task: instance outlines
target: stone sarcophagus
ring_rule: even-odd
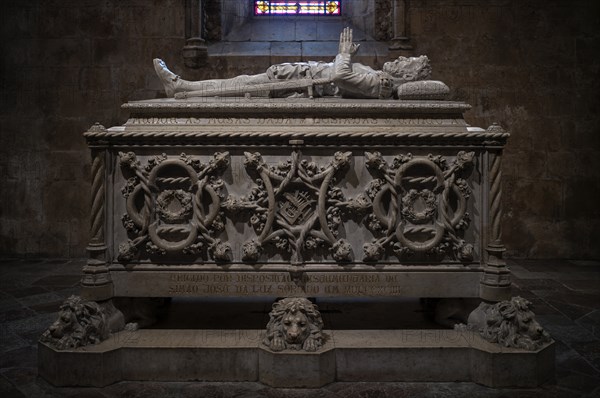
[[[318,99],[201,98],[196,100],[152,100],[126,103],[130,116],[125,125],[107,129],[97,124],[84,134],[92,151],[93,195],[90,259],[84,270],[83,295],[93,301],[119,297],[233,296],[314,297],[342,296],[475,297],[496,302],[510,297],[510,275],[502,259],[500,220],[500,166],[502,149],[508,134],[495,124],[486,130],[468,125],[462,115],[470,107],[462,102]]]
[[[97,124],[84,134],[92,151],[92,197],[90,257],[84,268],[81,297],[71,296],[60,308],[59,317],[39,339],[39,374],[53,384],[102,386],[122,380],[158,380],[257,381],[276,387],[319,387],[334,381],[473,381],[490,386],[536,386],[553,376],[554,356],[552,340],[534,318],[529,301],[510,295],[510,273],[502,258],[500,219],[502,150],[508,134],[495,124],[487,129],[469,127],[462,117],[468,104],[446,101],[423,101],[315,99],[202,98],[191,100],[151,100],[124,104],[131,116],[124,125],[107,129]],[[461,324],[452,329],[370,330],[358,320],[352,330],[325,323],[315,302],[324,297],[386,297],[447,298],[438,302],[435,318],[439,324],[454,326],[452,305],[462,306]],[[276,298],[265,330],[228,328],[184,329],[173,320],[144,329],[155,321],[159,307],[173,297],[252,297]]]

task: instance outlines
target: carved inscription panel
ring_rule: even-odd
[[[455,272],[341,272],[305,272],[300,279],[296,279],[288,272],[184,272],[172,271],[168,273],[160,272],[141,272],[118,272],[113,274],[116,289],[124,296],[143,296],[150,286],[155,297],[191,296],[198,297],[206,296],[241,297],[259,296],[266,297],[404,297],[422,297],[430,295],[437,295],[445,297],[478,297],[479,273]],[[412,283],[416,275],[424,283],[416,284]]]
[[[189,117],[185,118],[169,117],[150,117],[148,118],[132,118],[127,123],[127,127],[160,125],[162,127],[176,126],[177,128],[188,126],[228,126],[229,129],[233,126],[307,126],[344,125],[381,126],[426,126],[430,127],[441,126],[464,126],[466,125],[463,119],[444,118],[405,118],[401,119],[395,118],[355,117],[350,117],[338,118],[334,117],[322,118],[313,118],[309,117],[303,118],[274,117],[258,118],[225,117],[213,118],[203,118]]]
[[[157,155],[144,150],[120,152],[117,159],[119,170],[114,195],[115,211],[123,215],[114,226],[114,256],[123,264],[134,262],[173,263],[259,264],[274,262],[301,265],[307,263],[331,263],[343,266],[355,263],[377,264],[394,263],[472,263],[478,261],[481,249],[481,175],[478,169],[479,155],[471,151],[411,152],[391,149],[366,151],[286,148],[229,148],[189,155],[177,152]]]

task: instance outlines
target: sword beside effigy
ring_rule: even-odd
[[[251,84],[243,85],[238,85],[231,87],[223,87],[193,91],[181,92],[174,94],[175,99],[184,99],[194,97],[230,97],[245,96],[270,97],[274,92],[306,90],[310,98],[314,98],[314,87],[320,85],[325,85],[331,83],[331,79],[325,78],[319,79],[299,79],[287,80],[270,83]]]

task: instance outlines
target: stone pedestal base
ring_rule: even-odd
[[[273,352],[265,347],[261,347],[259,353],[259,381],[273,387],[298,388],[317,388],[335,381],[336,369],[336,359],[335,352],[331,344],[326,344],[317,352],[311,353],[302,351],[294,352],[287,351],[283,352]]]
[[[104,386],[124,380],[151,381],[259,381],[275,387],[319,387],[335,381],[470,381],[492,387],[535,387],[554,378],[554,343],[549,344],[536,351],[510,349],[486,342],[473,332],[446,330],[354,330],[324,331],[330,338],[317,353],[290,351],[275,353],[261,345],[264,331],[258,330],[156,330],[122,331],[100,344],[72,350],[57,351],[42,343],[38,344],[39,375],[56,386]]]
[[[537,351],[528,351],[503,347],[487,342],[474,332],[447,330],[399,330],[355,331],[335,331],[336,361],[337,381],[411,381],[432,382],[469,381],[495,388],[506,387],[535,387],[554,379],[555,362],[554,343],[549,344]]]

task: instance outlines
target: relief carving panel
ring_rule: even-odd
[[[224,219],[220,208],[223,183],[220,176],[229,164],[229,153],[216,152],[208,163],[203,163],[196,158],[182,154],[178,157],[168,157],[164,154],[150,158],[144,167],[133,152],[119,152],[120,164],[123,174],[127,181],[122,190],[126,203],[127,212],[122,216],[121,221],[128,234],[129,239],[119,245],[118,261],[125,263],[138,258],[143,252],[147,256],[165,256],[169,254],[183,254],[195,259],[211,259],[218,262],[229,261],[231,249],[229,243],[220,241],[216,236],[224,227]]]
[[[474,260],[476,238],[467,232],[471,225],[471,189],[468,181],[474,168],[475,152],[460,151],[452,157],[433,154],[390,153],[368,152],[361,153],[339,152],[308,156],[296,147],[288,156],[238,150],[231,158],[229,152],[217,152],[204,164],[198,157],[183,154],[144,157],[144,165],[133,152],[119,153],[119,163],[125,183],[122,189],[126,211],[121,220],[128,237],[119,241],[118,260],[123,263],[149,258],[167,261],[234,263],[283,262],[294,265],[324,262],[343,264],[354,263],[420,263],[434,264],[446,261],[467,263]]]
[[[256,184],[249,195],[240,197],[229,196],[224,206],[233,217],[243,211],[251,211],[252,215],[249,221],[256,232],[256,237],[243,243],[242,261],[257,262],[267,244],[273,245],[280,251],[289,253],[291,264],[303,263],[306,253],[324,249],[328,250],[332,258],[338,262],[351,261],[351,246],[347,241],[338,237],[338,232],[341,222],[340,205],[343,199],[340,188],[335,186],[337,178],[341,178],[348,167],[351,156],[351,152],[336,152],[328,165],[320,165],[302,158],[301,152],[296,150],[287,161],[274,166],[267,165],[259,152],[245,152],[245,166],[249,176],[253,178]]]
[[[389,165],[379,152],[365,152],[365,163],[374,178],[369,184],[365,196],[358,198],[366,211],[365,224],[375,235],[375,239],[364,244],[364,261],[369,262],[381,260],[389,248],[400,259],[418,255],[440,260],[446,256],[461,261],[472,261],[474,248],[472,243],[467,243],[463,236],[470,223],[470,215],[467,209],[467,202],[472,193],[466,180],[472,171],[474,152],[460,151],[452,163],[440,155],[414,156],[410,153],[397,155]]]

